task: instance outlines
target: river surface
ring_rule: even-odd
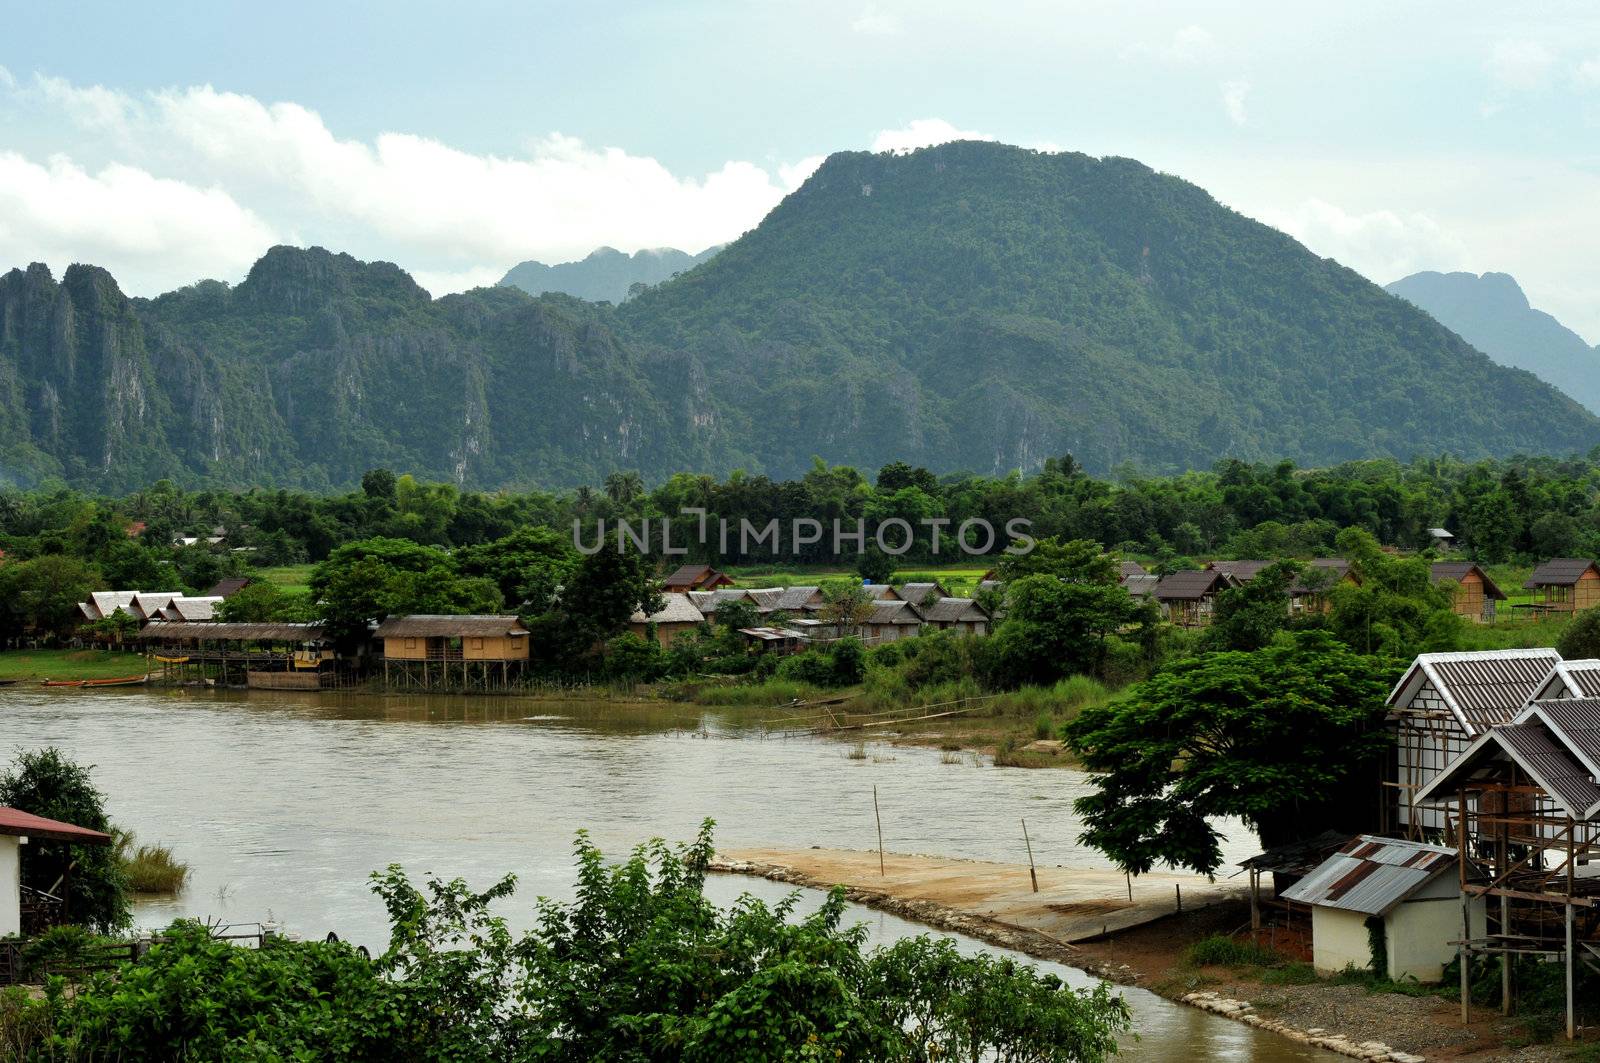
[[[969,754],[950,764],[936,751],[867,742],[864,759],[836,740],[782,733],[769,722],[783,714],[764,710],[436,696],[391,697],[182,690],[94,691],[13,690],[0,693],[0,751],[55,745],[94,769],[114,821],[144,840],[168,843],[194,871],[181,897],[139,904],[139,924],[156,927],[181,914],[235,924],[272,920],[305,937],[337,931],[342,938],[381,949],[387,938],[383,909],[368,888],[369,873],[399,863],[418,881],[427,872],[485,887],[509,871],[518,875],[517,902],[506,913],[515,927],[536,896],[571,895],[573,839],[580,828],[613,857],[652,837],[688,841],[706,816],[716,818],[718,846],[874,847],[873,787],[878,791],[886,849],[1019,863],[1025,858],[1019,821],[1026,816],[1035,858],[1041,866],[1105,867],[1104,858],[1080,845],[1071,801],[1087,789],[1085,777],[1073,771],[997,769]],[[1215,1059],[1260,1063],[1339,1058],[1129,989],[1141,1037],[1123,1057],[1144,1060]],[[772,900],[789,889],[763,880],[712,875],[707,892],[723,904],[745,891]],[[857,908],[877,942],[928,931],[901,919]],[[1240,828],[1225,848],[1230,863],[1251,853],[1253,840]],[[1077,970],[1039,964],[1082,985],[1091,980]],[[963,949],[989,947],[958,936]]]

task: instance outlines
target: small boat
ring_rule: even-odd
[[[66,680],[43,680],[42,685],[46,687],[103,687],[137,685],[146,683],[148,677],[142,674],[135,676],[90,679]]]

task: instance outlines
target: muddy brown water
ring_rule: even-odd
[[[1076,771],[997,769],[970,755],[950,764],[935,750],[892,747],[867,735],[864,759],[850,756],[853,746],[823,737],[773,735],[763,721],[783,714],[759,709],[433,696],[387,697],[195,690],[11,691],[0,692],[0,744],[5,750],[56,745],[94,769],[115,821],[145,841],[169,843],[194,871],[182,896],[139,904],[139,924],[158,927],[177,915],[240,923],[270,919],[307,938],[329,932],[379,949],[387,939],[383,910],[367,886],[370,872],[398,863],[416,878],[430,872],[484,886],[510,871],[519,877],[518,901],[506,910],[514,926],[536,896],[570,897],[573,837],[580,828],[614,856],[653,836],[686,841],[706,816],[715,817],[720,845],[871,848],[875,840],[871,790],[877,785],[887,849],[1014,862],[1024,858],[1019,820],[1026,815],[1035,858],[1043,866],[1105,866],[1102,858],[1076,841],[1080,828],[1070,805],[1087,784]],[[1129,988],[1140,1036],[1121,1057],[1142,1060],[1223,1060],[1271,1063],[1340,1058]],[[761,880],[713,875],[707,891],[724,904],[743,892],[774,900],[787,888]],[[881,942],[928,930],[892,916],[857,907],[851,912]],[[1251,839],[1240,829],[1228,844],[1230,862],[1250,852]],[[1091,983],[1081,971],[1040,963],[1079,985]],[[1002,951],[958,936],[962,949]]]

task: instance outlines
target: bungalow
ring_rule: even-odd
[[[859,633],[863,641],[870,643],[884,643],[916,635],[920,630],[922,622],[910,603],[900,600],[879,600],[874,603],[873,610],[859,625]]]
[[[1282,900],[1311,906],[1313,966],[1321,973],[1335,974],[1349,967],[1368,969],[1373,962],[1373,935],[1368,926],[1381,921],[1385,969],[1375,973],[1397,980],[1440,981],[1444,966],[1454,958],[1462,924],[1461,886],[1457,874],[1457,849],[1361,834],[1284,892]],[[1482,897],[1472,899],[1470,910],[1475,933],[1483,933],[1485,909]]]
[[[1394,796],[1384,804],[1384,829],[1418,838],[1425,831],[1443,831],[1449,822],[1446,813],[1415,806],[1414,796],[1492,725],[1510,722],[1537,692],[1542,690],[1562,659],[1554,649],[1543,648],[1420,654],[1394,687],[1387,700],[1387,724],[1395,736],[1394,754],[1386,769],[1384,783]]]
[[[903,600],[894,587],[888,584],[881,584],[868,582],[863,584],[863,588],[874,600]]]
[[[1317,558],[1309,561],[1301,575],[1290,587],[1290,613],[1326,613],[1329,607],[1328,593],[1338,584],[1360,585],[1360,577],[1347,560],[1338,558]]]
[[[815,612],[826,603],[819,587],[813,585],[785,587],[775,606],[776,611],[788,613],[800,613]]]
[[[387,660],[484,661],[528,660],[529,655],[528,630],[515,615],[441,615],[418,614],[387,618],[373,634],[383,645],[383,655]]]
[[[1236,578],[1216,569],[1206,570],[1177,572],[1161,578],[1152,593],[1168,620],[1182,626],[1200,626],[1210,623],[1217,593],[1241,585]]]
[[[37,933],[45,929],[62,914],[64,889],[52,894],[30,894],[30,903],[24,903],[21,875],[21,846],[40,842],[60,842],[83,845],[110,845],[112,840],[109,834],[0,805],[0,939],[22,935],[25,929],[31,933]],[[64,878],[72,866],[69,858],[62,860],[61,874]]]
[[[1471,562],[1435,562],[1430,565],[1430,576],[1434,584],[1454,583],[1455,587],[1451,611],[1476,622],[1492,622],[1496,619],[1497,603],[1506,600],[1507,596],[1481,567]]]
[[[705,616],[694,604],[688,594],[680,592],[667,592],[662,595],[663,605],[661,609],[648,615],[636,609],[629,619],[629,631],[646,639],[652,636],[661,648],[669,647],[684,634],[698,629],[705,621]]]
[[[952,630],[962,633],[982,635],[988,631],[989,618],[976,604],[973,599],[956,597],[939,597],[934,599],[910,603],[912,608],[926,626],[938,630]]]
[[[683,593],[690,591],[713,591],[723,587],[733,586],[734,582],[732,578],[706,565],[684,565],[669,574],[664,580],[663,589],[668,592]]]
[[[1136,561],[1124,559],[1120,563],[1120,579],[1126,579],[1132,576],[1145,576],[1151,574],[1141,564]],[[987,573],[985,579],[990,578]]]
[[[228,577],[220,580],[210,589],[205,593],[207,597],[227,598],[248,586],[254,581],[248,577]]]
[[[1542,601],[1534,607],[1542,612],[1571,613],[1600,604],[1600,570],[1593,561],[1584,559],[1560,558],[1547,561],[1536,568],[1525,583],[1524,587],[1541,593]]]

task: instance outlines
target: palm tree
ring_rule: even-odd
[[[644,493],[643,479],[637,471],[614,472],[606,477],[604,484],[605,492],[612,501],[620,506],[626,506]]]

